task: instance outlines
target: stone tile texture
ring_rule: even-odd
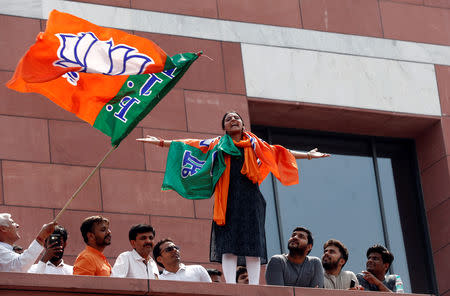
[[[378,4],[378,0],[342,0],[338,1],[332,0],[300,0],[303,23],[303,27],[307,29],[348,34],[378,37],[383,37]]]
[[[450,45],[450,34],[447,33],[450,31],[450,10],[442,8],[413,5],[380,0],[380,8],[384,35],[385,38],[436,44],[446,45]]]
[[[223,19],[243,22],[247,22],[288,27],[301,28],[301,21],[299,3],[297,0],[278,0],[275,5],[274,2],[270,0],[248,0],[244,1],[236,0],[217,0],[219,18]]]

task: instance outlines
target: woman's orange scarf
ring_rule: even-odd
[[[288,149],[278,145],[271,145],[261,140],[255,135],[249,132],[244,132],[243,138],[240,142],[232,141],[236,146],[244,149],[244,155],[245,159],[241,171],[241,173],[254,183],[260,184],[270,172],[284,185],[289,185],[298,184],[298,170],[295,158]],[[229,154],[224,155],[226,167],[225,170],[216,184],[215,191],[215,197],[214,214],[213,218],[217,225],[221,226],[225,225],[228,192],[230,179],[230,165],[231,159]],[[257,163],[259,158],[260,164]],[[252,148],[252,141],[254,146]]]

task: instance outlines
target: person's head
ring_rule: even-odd
[[[222,128],[226,133],[230,135],[236,133],[242,133],[244,129],[244,123],[242,118],[238,112],[234,111],[229,111],[224,114],[224,115],[222,119]]]
[[[248,275],[248,274],[247,270],[245,266],[238,266],[236,272],[236,283],[241,284],[249,284]]]
[[[12,244],[21,238],[18,232],[19,224],[18,224],[11,218],[11,214],[7,213],[0,213],[0,241],[3,242],[13,245]]]
[[[221,280],[222,272],[216,269],[207,269],[207,271],[213,283],[214,282],[219,282],[220,284]]]
[[[159,266],[165,268],[170,265],[170,266],[175,265],[181,263],[181,258],[180,254],[179,249],[169,237],[165,239],[161,240],[154,246],[153,250],[153,254],[154,258]]]
[[[100,216],[92,216],[85,219],[82,224],[80,228],[83,238],[86,244],[92,247],[98,247],[103,248],[107,246],[111,243],[111,231],[109,227],[109,221],[107,218]]]
[[[145,224],[138,224],[132,226],[129,231],[129,240],[131,245],[142,258],[147,259],[150,255],[153,249],[154,243],[155,231],[151,225]]]
[[[46,239],[45,243],[45,247],[48,248],[48,247],[54,245],[52,244],[57,244],[62,246],[62,248],[61,252],[56,253],[54,257],[50,259],[51,261],[55,262],[61,260],[64,254],[64,250],[66,246],[68,235],[66,229],[63,227],[58,225],[50,236]]]
[[[366,253],[367,258],[366,269],[370,272],[375,275],[385,275],[388,270],[394,259],[393,254],[388,251],[384,246],[378,244],[369,248]]]
[[[289,240],[288,241],[288,246],[289,252],[292,256],[296,256],[301,255],[301,256],[309,254],[313,246],[313,238],[311,232],[307,229],[303,227],[296,227],[293,231],[291,236]]]
[[[331,239],[324,243],[323,249],[322,264],[326,271],[331,270],[336,270],[339,272],[346,263],[348,259],[349,254],[347,249],[340,240]]]

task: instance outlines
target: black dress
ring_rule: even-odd
[[[261,258],[261,264],[267,264],[267,257],[265,231],[265,215],[266,203],[259,189],[258,184],[254,184],[246,176],[241,174],[241,169],[244,162],[244,154],[243,149],[239,148],[241,155],[240,157],[231,156],[230,177],[225,226],[218,226],[213,220],[212,225],[210,245],[210,262],[222,262],[222,254],[227,253],[231,253],[238,256],[249,256]],[[239,257],[238,261],[238,265],[243,265],[245,261],[243,257]]]

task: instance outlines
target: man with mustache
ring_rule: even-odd
[[[123,277],[146,279],[158,279],[159,270],[151,255],[154,245],[155,231],[152,226],[145,224],[138,224],[133,226],[132,226],[129,232],[129,241],[134,250],[121,253],[117,258],[112,270],[112,277]]]
[[[73,268],[71,265],[65,264],[62,258],[64,254],[64,250],[66,246],[68,234],[65,228],[61,226],[56,226],[54,231],[45,241],[45,252],[40,261],[36,264],[32,265],[28,272],[29,273],[52,274],[73,275]]]
[[[111,243],[111,231],[109,227],[109,221],[107,218],[100,216],[91,216],[84,220],[80,228],[84,240],[86,244],[86,248],[79,254],[75,262],[73,271],[73,275],[109,276],[111,273],[111,267],[103,253],[104,249]]]
[[[378,291],[389,292],[404,293],[403,283],[399,275],[392,274],[390,275],[386,275],[394,259],[394,255],[383,246],[379,245],[374,245],[367,250],[366,255],[367,257],[366,270],[357,274],[357,278],[360,284],[365,290],[372,291]]]
[[[345,265],[348,259],[349,254],[347,249],[342,242],[334,239],[330,239],[323,245],[324,253],[322,259],[322,265],[325,271],[324,276],[324,288],[329,289],[348,289],[352,288],[356,289],[358,282],[354,273],[350,271],[342,271],[343,266]]]
[[[273,255],[267,266],[265,277],[268,285],[292,286],[305,287],[316,287],[323,288],[324,277],[321,263],[319,258],[311,256],[307,256],[310,252],[313,246],[313,240],[311,232],[307,229],[303,227],[298,227],[293,230],[293,232],[288,242],[289,254]]]
[[[212,282],[212,281],[206,269],[200,265],[185,265],[181,262],[180,249],[171,239],[167,238],[166,239],[159,241],[155,246],[153,250],[153,255],[158,265],[164,268],[163,272],[158,279],[165,280],[200,282]]]

